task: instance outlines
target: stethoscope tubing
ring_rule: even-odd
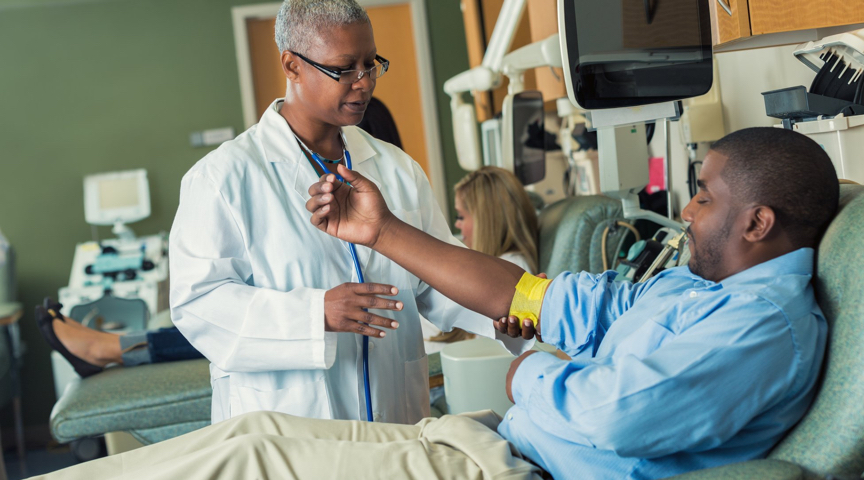
[[[369,337],[364,335],[362,341],[362,361],[366,410],[367,421],[373,422],[374,420],[372,409],[370,381],[368,353]],[[365,283],[364,278],[357,253],[355,244],[348,242],[348,246],[357,276],[359,284]],[[310,151],[312,157],[324,173],[329,171],[318,154]],[[352,169],[352,163],[350,154],[347,149],[344,150],[346,163],[346,167],[350,170]],[[339,181],[348,184],[341,175],[334,172],[334,174]],[[343,144],[347,145],[343,140]]]

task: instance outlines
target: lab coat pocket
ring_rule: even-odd
[[[428,356],[424,354],[421,358],[411,361],[405,363],[404,373],[405,391],[407,394],[405,405],[406,413],[405,417],[408,424],[413,424],[431,415],[429,397],[429,385]]]
[[[323,372],[319,371],[305,371],[300,373],[308,374],[314,372],[314,378],[307,382],[297,382],[289,388],[266,390],[246,386],[232,385],[231,400],[231,416],[234,417],[241,414],[256,411],[273,411],[302,417],[324,419],[332,419],[329,397]]]

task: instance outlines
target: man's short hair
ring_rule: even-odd
[[[275,26],[275,40],[281,54],[287,50],[294,51],[302,54],[306,54],[311,44],[312,40],[323,34],[330,28],[343,26],[360,22],[370,22],[367,13],[355,0],[284,0],[276,19]]]
[[[774,211],[779,225],[797,248],[815,247],[836,212],[839,199],[839,184],[835,169],[830,158],[820,145],[806,136],[790,130],[766,127],[744,129],[728,135],[714,144],[711,149],[727,157],[727,162],[721,174],[737,204],[759,204],[771,207]]]

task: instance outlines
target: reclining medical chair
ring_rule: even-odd
[[[830,476],[839,479],[859,479],[864,471],[864,252],[861,248],[861,240],[864,236],[864,185],[841,185],[840,210],[824,236],[818,249],[815,283],[818,302],[829,322],[828,345],[823,366],[821,386],[810,409],[804,417],[769,454],[767,459],[740,463],[674,477],[678,480],[719,480],[745,478],[772,480],[821,479]]]
[[[209,362],[205,359],[199,359],[137,366],[128,368],[109,368],[98,374],[71,382],[52,410],[50,422],[52,434],[59,443],[72,443],[73,451],[82,460],[92,459],[96,452],[82,442],[105,434],[109,455],[132,449],[139,444],[148,445],[190,432],[209,425],[212,390],[210,385]],[[170,317],[166,311],[151,319],[149,329],[171,326]]]
[[[618,244],[626,232],[623,228],[610,233],[606,229],[621,219],[622,211],[621,202],[604,196],[582,196],[566,198],[550,205],[543,210],[539,217],[539,270],[552,278],[565,271],[576,272],[584,271],[599,273],[603,271],[603,237],[606,236],[606,258],[614,256]]]

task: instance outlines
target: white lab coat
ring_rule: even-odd
[[[212,419],[213,423],[248,412],[262,410],[323,419],[366,419],[362,369],[362,339],[356,334],[324,331],[324,291],[357,279],[346,244],[312,227],[306,206],[309,186],[318,180],[315,171],[304,157],[286,121],[278,113],[283,101],[277,100],[270,106],[258,124],[204,157],[182,178],[180,203],[170,236],[170,302],[173,321],[195,348],[211,361]],[[370,339],[369,354],[374,421],[412,424],[429,415],[428,371],[419,318],[420,313],[446,332],[456,326],[488,337],[498,335],[490,319],[460,307],[387,258],[361,246],[356,247],[366,281],[396,285],[405,308],[401,312],[375,311],[379,315],[398,320],[401,326],[382,339]],[[423,171],[409,156],[395,146],[375,139],[357,127],[343,128],[354,168],[379,186],[390,209],[404,221],[440,239],[456,244]],[[504,344],[516,355],[530,348],[530,343],[503,337]]]

